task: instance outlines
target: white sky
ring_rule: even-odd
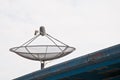
[[[46,65],[48,66],[68,60],[77,57],[105,48],[110,46],[115,45],[120,43],[120,0],[0,0],[0,38],[1,36],[0,43],[1,44],[0,49],[1,54],[0,57],[0,79],[3,80],[10,80],[23,75],[40,69],[39,64],[39,62],[37,62],[25,59],[9,51],[9,48],[21,45],[23,43],[32,37],[35,29],[37,29],[42,25],[46,27],[48,33],[49,33],[56,38],[69,45],[76,47],[76,51],[67,56],[49,63]]]

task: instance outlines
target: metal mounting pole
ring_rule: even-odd
[[[41,61],[41,70],[44,69],[45,63],[44,61]]]

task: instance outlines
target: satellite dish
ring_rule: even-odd
[[[67,55],[75,50],[75,48],[73,47],[71,47],[62,42],[57,39],[46,33],[44,26],[41,26],[38,34],[34,34],[36,35],[31,39],[26,42],[22,45],[18,47],[14,47],[9,50],[17,54],[18,54],[18,55],[31,60],[40,61],[41,63],[41,69],[45,68],[44,67],[45,61],[47,61],[59,58],[64,56]],[[35,39],[39,37],[39,36],[43,36],[48,38],[50,41],[54,43],[54,45],[30,45],[30,43],[32,43]],[[55,42],[61,43],[59,44],[63,44],[61,45],[59,45]]]

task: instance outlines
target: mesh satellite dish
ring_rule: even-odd
[[[64,56],[67,55],[75,50],[75,48],[73,47],[71,47],[62,42],[57,39],[46,33],[45,28],[42,26],[41,26],[39,31],[35,31],[35,35],[34,33],[35,36],[26,42],[22,45],[18,47],[14,47],[9,50],[25,58],[33,60],[40,61],[41,63],[41,69],[45,68],[44,67],[45,61],[47,61],[59,58]],[[46,37],[55,45],[30,45],[33,41],[39,37],[41,37],[39,36]],[[56,43],[59,43],[63,45],[59,45]]]

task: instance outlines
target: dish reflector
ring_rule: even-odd
[[[9,50],[25,58],[33,60],[40,61],[41,63],[41,69],[45,68],[44,67],[44,62],[47,61],[59,58],[64,56],[67,55],[75,50],[75,48],[73,47],[71,47],[62,42],[57,39],[46,33],[45,28],[42,26],[41,25],[39,32],[36,32],[35,30],[35,36],[26,42],[22,45],[18,47],[14,47]],[[30,45],[33,41],[39,37],[39,36],[43,36],[47,38],[49,39],[47,40],[49,40],[55,45],[37,45],[39,44],[35,45]],[[60,45],[56,44],[58,43],[62,44]],[[40,34],[37,34],[38,33]]]

